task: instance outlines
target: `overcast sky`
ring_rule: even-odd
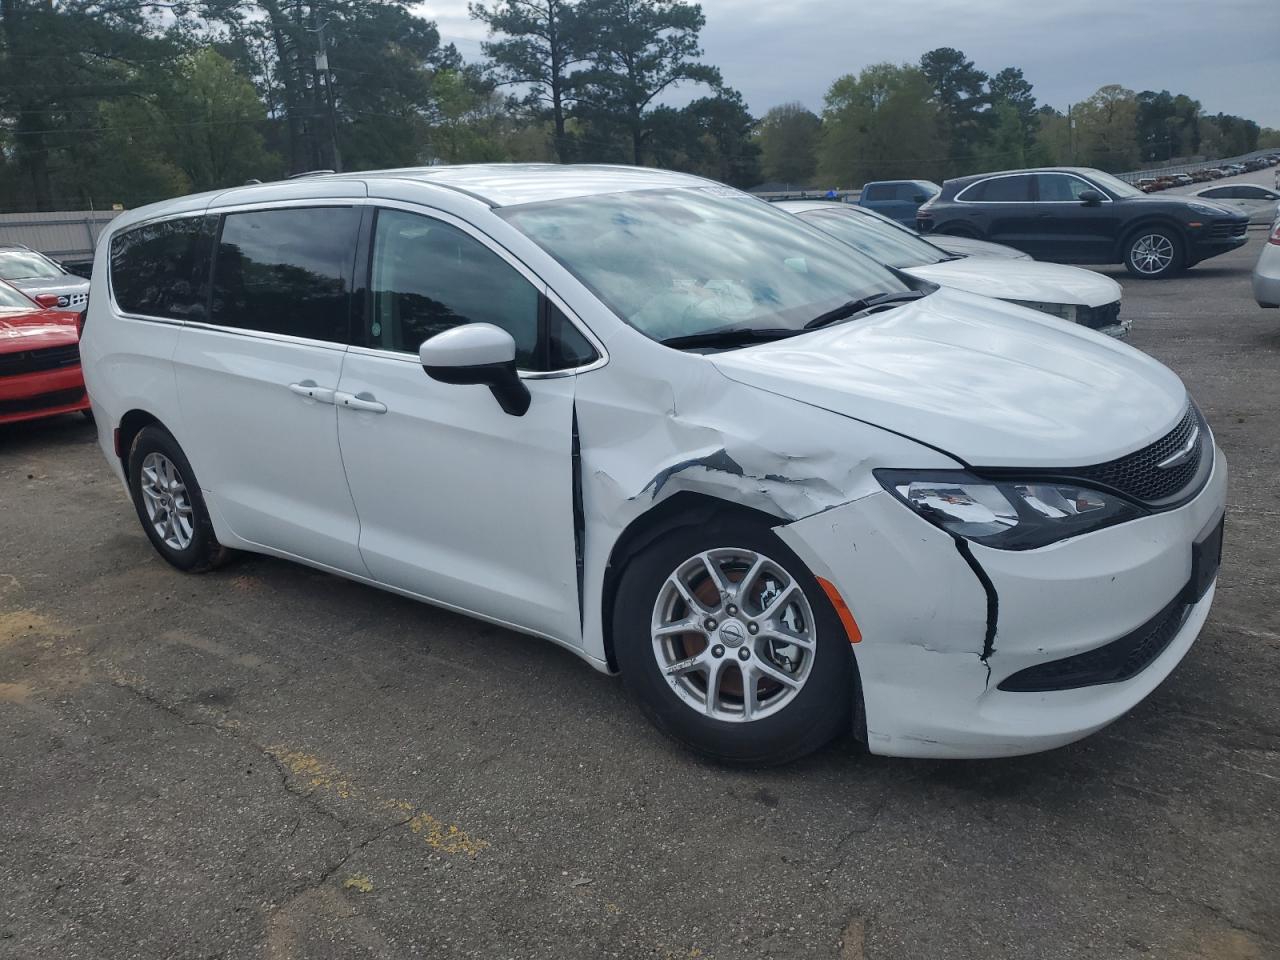
[[[1161,0],[1152,4],[1119,0],[907,0],[855,3],[850,0],[792,0],[782,3],[753,0],[701,0],[707,23],[702,36],[707,61],[720,67],[727,83],[741,91],[753,113],[760,114],[778,104],[796,99],[818,112],[831,80],[876,62],[916,62],[922,52],[941,46],[956,46],[990,75],[1009,65],[1022,68],[1039,101],[1063,109],[1107,83],[1187,94],[1201,101],[1206,113],[1233,113],[1280,128],[1280,0]],[[467,18],[465,0],[430,0],[417,9],[438,23],[444,41],[453,41],[468,60],[478,59],[485,29]]]

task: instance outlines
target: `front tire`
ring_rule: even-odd
[[[157,552],[170,564],[185,572],[198,573],[210,570],[224,562],[230,552],[217,541],[194,471],[178,443],[168,431],[157,425],[151,425],[141,430],[134,439],[128,458],[129,487],[138,517]]]
[[[687,747],[722,762],[749,765],[778,765],[812,752],[852,728],[857,685],[855,662],[845,630],[821,587],[797,556],[765,525],[743,518],[725,516],[670,532],[635,557],[622,574],[614,607],[613,628],[615,652],[624,683],[651,721],[665,734]]]
[[[1163,279],[1179,273],[1185,267],[1185,255],[1181,238],[1170,228],[1153,226],[1140,229],[1131,236],[1125,246],[1125,265],[1130,274],[1141,279]]]

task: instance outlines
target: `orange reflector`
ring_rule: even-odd
[[[1197,228],[1203,226],[1202,222],[1193,221],[1188,223],[1188,227]]]
[[[862,640],[861,632],[849,608],[833,584],[824,578],[816,577],[817,581],[824,591],[835,609],[845,629],[851,643],[856,644]]]

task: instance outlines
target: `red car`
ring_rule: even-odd
[[[81,314],[51,309],[0,281],[0,424],[15,422],[74,412],[89,413],[90,407],[83,380],[78,346]]]

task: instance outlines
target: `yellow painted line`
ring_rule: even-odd
[[[409,830],[433,850],[449,855],[464,854],[472,858],[491,845],[488,841],[475,837],[456,824],[446,822],[406,800],[380,797],[356,784],[354,780],[314,754],[291,749],[282,744],[266,748],[267,752],[283,765],[293,777],[313,790],[354,802],[371,812],[376,809],[394,811],[401,816]]]

